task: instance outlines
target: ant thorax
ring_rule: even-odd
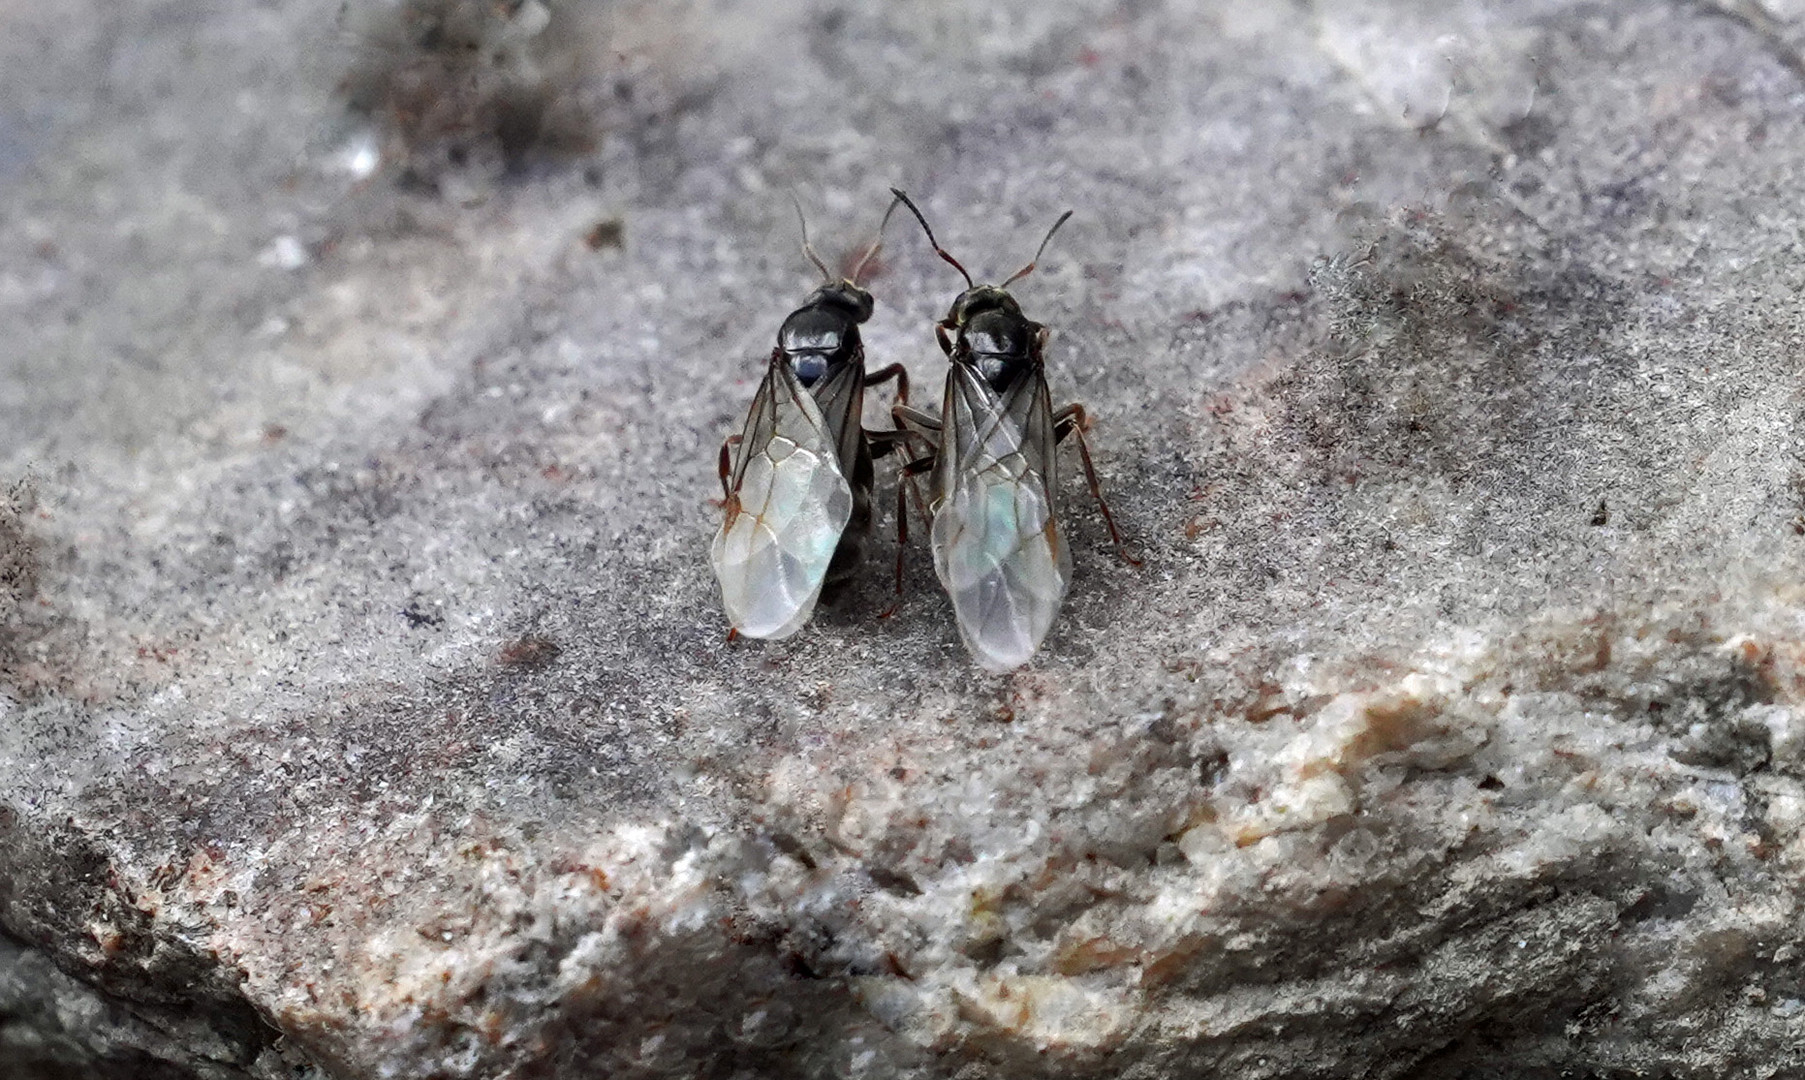
[[[823,305],[804,307],[792,313],[784,322],[778,334],[778,349],[789,361],[802,385],[811,386],[832,368],[856,358],[860,345],[860,336],[857,323],[844,308]]]

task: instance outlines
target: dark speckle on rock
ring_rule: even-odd
[[[417,599],[400,611],[400,615],[411,629],[442,629],[445,625],[445,614],[429,602]]]
[[[585,235],[584,242],[589,249],[597,251],[610,248],[620,248],[624,242],[624,223],[617,217],[596,222]]]

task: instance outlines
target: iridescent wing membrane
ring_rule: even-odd
[[[850,364],[816,388],[821,401],[803,387],[782,352],[775,352],[752,405],[733,468],[723,523],[713,542],[711,556],[730,624],[745,636],[783,639],[798,630],[811,616],[841,536],[853,512],[854,495],[844,469],[842,450],[850,438],[855,451],[859,432],[856,406],[862,403],[863,364]],[[833,408],[831,420],[821,403]]]
[[[949,371],[941,420],[942,433],[931,486],[935,507],[931,531],[936,572],[953,602],[961,635],[978,664],[992,671],[1006,671],[1024,664],[1038,648],[1058,611],[1071,578],[1071,555],[1058,529],[1053,496],[1055,473],[1055,425],[1046,383],[1038,363],[1028,367],[998,395],[973,366],[955,362]]]

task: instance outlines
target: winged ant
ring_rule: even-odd
[[[874,312],[874,300],[858,281],[882,245],[883,229],[848,277],[836,280],[808,242],[806,221],[797,200],[805,256],[823,273],[824,283],[784,320],[741,434],[729,437],[720,448],[719,471],[724,499],[724,518],[710,551],[732,637],[785,638],[807,622],[824,590],[832,590],[851,576],[872,526],[873,458],[894,448],[896,433],[866,431],[861,422],[865,388],[892,380],[897,382],[897,404],[907,403],[908,379],[900,363],[867,373],[859,328]],[[886,225],[897,204],[893,199],[883,221]]]
[[[1037,651],[1061,605],[1071,578],[1071,556],[1057,521],[1055,446],[1068,435],[1076,435],[1087,481],[1119,553],[1129,563],[1139,565],[1128,553],[1103,495],[1085,435],[1089,417],[1080,403],[1053,410],[1042,357],[1049,329],[1027,318],[1008,287],[1031,273],[1071,211],[1062,214],[1045,236],[1032,261],[998,285],[977,284],[961,264],[938,244],[922,212],[902,190],[891,188],[894,197],[913,213],[937,254],[962,274],[967,286],[936,326],[936,339],[950,362],[939,418],[899,403],[892,409],[899,426],[934,447],[909,463],[898,491],[899,543],[907,541],[903,487],[913,487],[913,475],[931,471],[926,512],[936,573],[951,598],[962,640],[981,667],[1000,673],[1022,665]]]

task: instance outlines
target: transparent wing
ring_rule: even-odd
[[[812,614],[836,546],[852,512],[853,494],[840,466],[834,434],[813,397],[797,381],[788,363],[776,354],[750,409],[722,525],[712,544],[711,557],[730,624],[745,636],[780,639],[796,632]]]
[[[851,477],[857,454],[861,430],[865,372],[862,349],[847,362],[836,365],[810,392],[819,408],[843,474]]]
[[[932,544],[937,574],[952,599],[962,638],[978,663],[991,671],[1005,671],[1025,663],[1040,645],[1060,607],[1070,579],[1070,554],[1058,530],[1052,495],[1053,422],[1047,388],[1039,370],[1030,372],[999,397],[970,367],[954,363],[949,373],[942,420],[944,428],[936,475],[936,510],[932,526]]]

